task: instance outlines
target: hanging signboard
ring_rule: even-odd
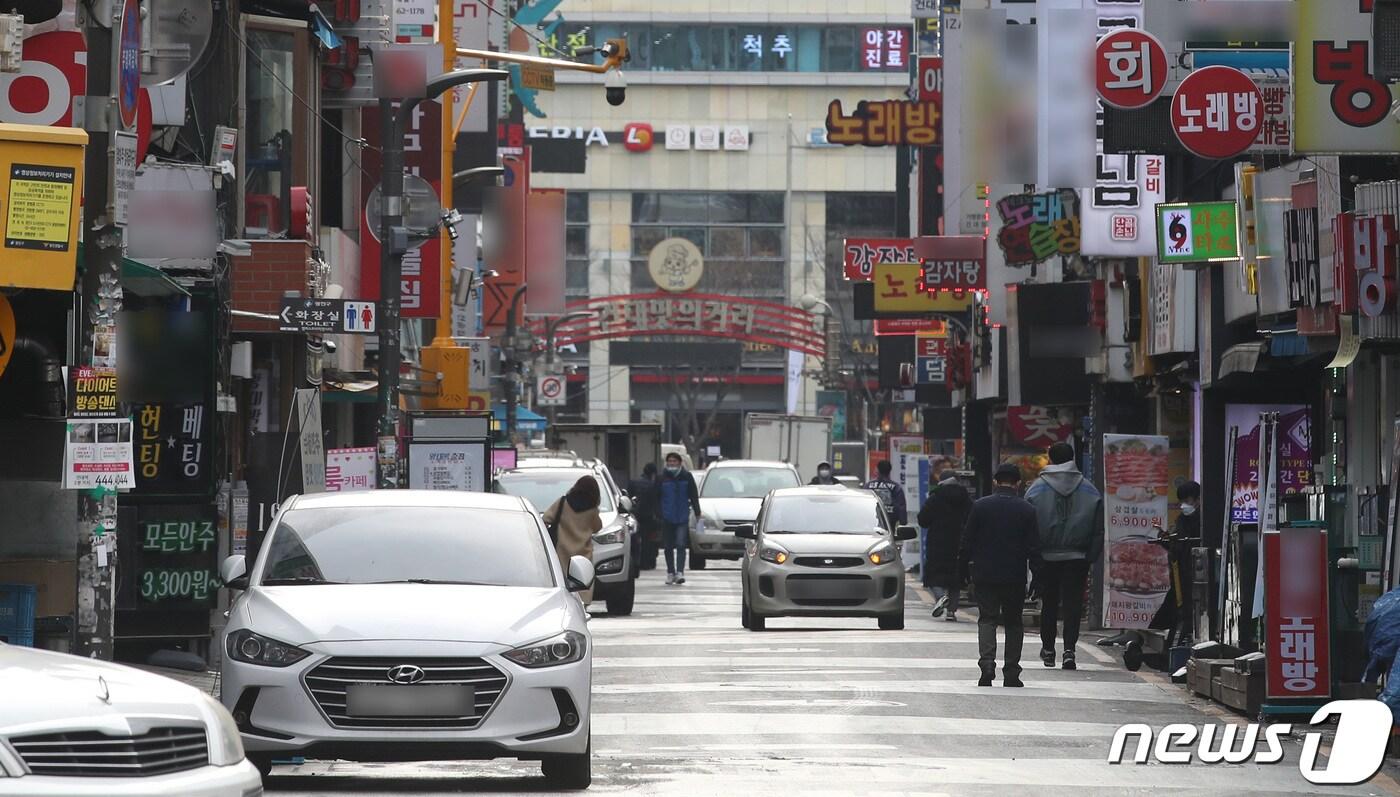
[[[1171,124],[1178,140],[1188,151],[1203,158],[1222,159],[1231,158],[1247,151],[1259,136],[1264,102],[1257,84],[1241,70],[1223,66],[1209,66],[1192,71],[1177,89],[1171,104]]]
[[[1071,188],[1036,194],[1018,194],[1004,197],[997,202],[997,210],[1003,224],[996,240],[1003,251],[1007,267],[1021,267],[1035,265],[1057,255],[1066,256],[1077,254],[1081,251],[1081,223],[1078,194]]]
[[[846,280],[859,281],[868,281],[872,278],[876,263],[908,264],[921,262],[914,248],[914,238],[848,238],[843,241],[844,257],[844,272]]]
[[[401,318],[435,318],[439,315],[440,279],[443,256],[440,236],[433,236],[423,244],[405,253],[401,263]],[[442,153],[441,138],[441,103],[430,100],[419,103],[405,130],[404,166],[410,173],[420,175],[431,185],[435,193],[441,194],[440,182]],[[381,168],[379,137],[382,133],[378,106],[361,109],[361,122],[366,144],[359,152],[362,196],[368,197],[378,185]],[[380,244],[374,235],[362,235],[360,245],[360,299],[375,300],[380,299]],[[362,230],[370,230],[367,204],[362,213]]]
[[[1236,205],[1232,200],[1223,202],[1157,204],[1157,256],[1160,264],[1228,261],[1239,259],[1239,248]]]
[[[899,313],[908,314],[932,312],[965,312],[971,308],[974,292],[970,290],[956,291],[952,290],[930,291],[923,287],[923,266],[916,264],[882,264],[877,264],[875,271],[874,310],[878,313]]]
[[[64,489],[89,489],[99,487],[114,489],[130,489],[136,486],[133,458],[132,421],[127,418],[114,418],[107,420],[72,418],[67,422],[64,464]]]
[[[1321,280],[1318,238],[1319,211],[1317,207],[1286,210],[1284,216],[1285,253],[1288,273],[1289,302],[1291,307],[1315,307],[1321,304]]]
[[[1152,103],[1163,91],[1169,73],[1165,48],[1157,38],[1148,32],[1134,28],[1119,28],[1100,38],[1096,47],[1096,80],[1099,95],[1105,103],[1121,109],[1142,108]]]
[[[1170,585],[1170,574],[1167,550],[1154,542],[1157,528],[1168,526],[1169,470],[1170,443],[1167,437],[1130,435],[1104,435],[1104,516],[1105,530],[1104,625],[1109,628],[1147,628],[1162,604]]]
[[[137,483],[142,493],[208,493],[208,469],[209,455],[204,445],[207,439],[205,421],[207,417],[205,404],[141,404],[134,407],[136,422]]]
[[[1259,414],[1266,412],[1279,413],[1278,434],[1278,481],[1281,494],[1294,493],[1312,484],[1312,456],[1310,414],[1306,406],[1298,405],[1280,405],[1226,404],[1225,428],[1237,428],[1230,520],[1237,523],[1259,523],[1260,467],[1260,439]]]
[[[940,385],[947,383],[948,361],[948,341],[946,334],[942,336],[920,332],[915,338],[916,346],[915,373],[916,383],[922,385]]]
[[[1339,3],[1334,0],[1297,0],[1297,39],[1293,46],[1293,74],[1294,151],[1299,154],[1393,153],[1400,150],[1400,126],[1390,120],[1392,106],[1400,96],[1400,90],[1377,79],[1373,73],[1372,2]]]
[[[930,236],[915,239],[915,250],[921,259],[923,287],[927,290],[963,290],[987,288],[986,257],[986,240],[980,236]]]
[[[845,114],[840,100],[831,100],[826,118],[827,142],[838,145],[891,146],[900,145],[924,147],[939,145],[940,109],[935,103],[903,100],[861,101],[850,115]]]
[[[1328,575],[1328,541],[1326,528],[1264,529],[1262,537],[1265,611],[1266,697],[1271,698],[1328,698],[1331,693]]]

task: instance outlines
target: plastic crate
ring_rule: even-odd
[[[33,646],[37,597],[37,588],[32,585],[0,584],[0,640],[14,645]]]

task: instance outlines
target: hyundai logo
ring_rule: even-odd
[[[392,667],[388,671],[388,679],[392,682],[398,684],[415,684],[424,680],[426,675],[425,671],[419,666],[408,664],[403,664]]]
[[[827,558],[829,559],[824,559],[824,564],[826,565],[830,565],[834,564],[834,560]]]

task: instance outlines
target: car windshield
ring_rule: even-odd
[[[799,482],[795,473],[790,469],[773,467],[728,467],[712,469],[707,473],[699,496],[710,498],[762,498],[771,490],[797,486]]]
[[[765,534],[798,533],[802,534],[825,533],[858,534],[874,535],[887,533],[885,516],[878,498],[868,494],[849,492],[838,495],[806,495],[776,496],[769,500],[763,525]]]
[[[453,507],[359,506],[353,507],[292,509],[283,515],[272,534],[260,583],[265,586],[300,584],[357,584],[399,582],[479,584],[518,587],[549,587],[555,583],[549,555],[535,518],[526,512]]]
[[[495,491],[524,498],[540,512],[544,511],[569,490],[581,476],[591,476],[599,480],[600,494],[599,511],[605,513],[615,511],[611,493],[605,481],[589,469],[576,468],[559,470],[531,469],[501,474],[497,477]]]

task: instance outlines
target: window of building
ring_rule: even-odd
[[[566,197],[566,297],[570,299],[588,297],[590,260],[588,243],[589,231],[588,193],[584,192],[567,192]]]
[[[652,292],[657,288],[648,268],[648,257],[656,245],[669,238],[683,238],[694,243],[704,256],[704,272],[696,291],[775,298],[784,297],[783,194],[777,193],[646,192],[632,194],[632,289],[638,292]]]
[[[273,18],[249,16],[244,20],[243,83],[244,134],[240,135],[243,163],[240,172],[244,196],[243,219],[245,237],[282,237],[290,226],[291,187],[309,184],[308,175],[316,173],[318,165],[319,131],[312,112],[317,96],[306,25]]]
[[[851,289],[844,277],[844,242],[846,238],[869,237],[893,237],[896,229],[896,202],[894,193],[831,192],[826,195],[826,245],[825,258],[827,299],[843,317],[843,327],[851,336],[871,334],[871,321],[855,321],[853,307],[850,301]],[[856,355],[848,348],[844,353],[848,366]]]
[[[632,59],[628,69],[658,71],[828,72],[907,71],[912,29],[896,26],[875,27],[859,25],[669,24],[642,22],[609,24],[564,24],[546,40],[553,53],[570,57],[578,47],[598,45],[610,38],[627,38]]]

